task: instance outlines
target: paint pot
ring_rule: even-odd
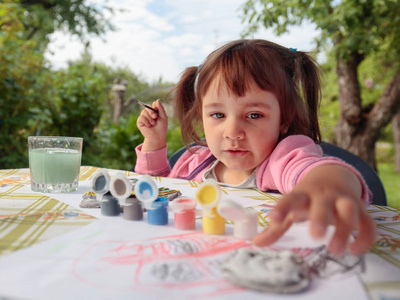
[[[126,199],[131,196],[132,192],[132,183],[126,176],[123,172],[119,172],[111,179],[110,186],[110,191],[113,196],[117,199],[118,199],[120,205],[123,206],[126,204]]]
[[[253,239],[258,232],[257,227],[258,226],[257,213],[255,210],[248,208],[243,207],[242,205],[235,201],[231,199],[223,199],[220,203],[216,211],[223,217],[234,222],[234,230],[233,235],[240,239],[249,240]]]
[[[209,234],[214,234],[219,235],[225,233],[225,220],[221,217],[217,211],[217,207],[219,202],[221,198],[221,192],[219,186],[215,180],[207,180],[200,185],[197,190],[196,195],[196,199],[198,203],[202,206],[203,210],[202,218],[203,226],[203,232]]]
[[[207,234],[217,235],[221,235],[225,233],[225,219],[220,215],[218,213],[216,208],[212,208],[207,214],[207,216],[203,215],[202,219],[203,227],[203,232]]]
[[[174,214],[174,225],[177,229],[186,230],[191,230],[195,229],[196,202],[195,199],[186,197],[179,197],[172,201],[172,206]]]
[[[107,171],[103,169],[102,169],[94,175],[94,176],[91,183],[92,191],[96,193],[96,200],[100,201],[100,203],[103,199],[103,197],[109,190],[111,178]]]
[[[168,223],[168,207],[169,199],[165,197],[159,197],[154,201],[152,202],[151,206],[148,210],[148,223],[152,225],[167,225]]]
[[[154,225],[164,225],[168,224],[168,205],[169,199],[165,197],[158,197],[159,193],[159,189],[153,179],[148,175],[142,175],[136,183],[134,189],[136,197],[142,202],[144,206],[147,210],[148,216],[148,223]]]
[[[142,220],[143,218],[143,209],[142,204],[137,198],[133,197],[130,197],[126,199],[126,203],[123,207],[123,215],[124,219],[129,220],[135,221]]]
[[[144,175],[140,176],[134,187],[135,194],[136,198],[140,200],[144,205],[145,209],[150,209],[151,207],[152,202],[156,200],[157,199],[159,194],[159,190],[156,184],[153,180],[149,175]]]
[[[242,220],[234,222],[234,236],[240,239],[247,240],[252,240],[258,233],[258,215],[256,211],[250,208],[246,208],[247,214],[246,218]]]
[[[104,195],[103,199],[100,203],[100,207],[101,213],[103,216],[119,216],[121,209],[118,200],[109,193],[108,193]]]

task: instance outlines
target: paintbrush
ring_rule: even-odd
[[[158,111],[147,104],[138,100],[139,99],[135,99],[135,100],[137,103],[145,108],[147,108],[157,113],[158,115]]]

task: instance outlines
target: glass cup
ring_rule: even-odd
[[[53,193],[61,193],[74,191],[78,188],[81,160],[83,138],[73,137],[31,136],[28,137],[29,151],[29,162],[31,182],[31,189],[36,192]]]

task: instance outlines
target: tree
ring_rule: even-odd
[[[23,20],[24,28],[24,35],[27,40],[31,39],[35,39],[40,47],[44,50],[48,42],[48,36],[57,30],[64,30],[79,37],[82,41],[86,41],[86,37],[91,34],[99,36],[110,30],[114,30],[114,27],[106,17],[107,13],[113,14],[113,8],[105,5],[96,5],[86,0],[65,0],[61,1],[51,0],[20,0],[19,2],[25,11]]]
[[[393,134],[395,146],[395,168],[396,172],[400,173],[400,111],[398,111],[396,115],[393,118]]]
[[[93,135],[93,130],[100,118],[98,112],[103,108],[98,105],[93,109],[79,100],[83,98],[88,99],[88,105],[96,104],[96,99],[105,101],[105,83],[102,88],[99,83],[104,81],[95,74],[87,74],[81,79],[82,70],[69,69],[67,74],[57,73],[48,68],[47,63],[43,56],[47,42],[47,36],[55,30],[63,28],[83,37],[87,33],[100,34],[109,28],[103,14],[95,15],[98,11],[89,5],[87,1],[75,0],[56,1],[52,0],[23,1],[3,0],[0,4],[0,137],[0,168],[12,168],[27,167],[28,163],[27,136],[38,134],[60,134],[64,132],[73,135],[81,134],[86,136],[88,141]]]
[[[336,129],[337,144],[361,157],[376,169],[375,154],[375,145],[383,129],[389,124],[393,117],[400,109],[400,66],[399,62],[400,54],[400,3],[396,0],[364,0],[356,1],[352,0],[330,1],[302,0],[249,0],[243,7],[243,19],[249,23],[246,35],[256,31],[261,24],[267,28],[271,27],[279,35],[289,31],[290,26],[298,25],[306,21],[313,23],[321,31],[321,35],[316,40],[318,48],[329,45],[334,53],[339,94],[340,114]],[[361,63],[370,55],[375,55],[381,65],[389,66],[392,73],[392,78],[372,105],[363,103],[358,72]]]
[[[37,124],[45,126],[51,123],[50,111],[48,109],[48,85],[49,73],[43,67],[43,54],[37,50],[36,41],[27,41],[22,37],[24,28],[21,20],[23,19],[23,11],[18,4],[10,3],[0,3],[0,108],[0,168],[17,167],[26,167],[28,163],[27,138],[31,133],[30,129]]]

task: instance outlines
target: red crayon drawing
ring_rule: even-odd
[[[180,292],[184,289],[193,298],[228,294],[243,290],[228,283],[221,277],[219,263],[225,259],[229,252],[242,247],[251,247],[250,242],[239,240],[230,236],[217,236],[207,235],[200,232],[194,232],[185,234],[132,242],[122,241],[105,241],[94,244],[75,261],[73,267],[73,273],[76,278],[88,284],[99,288],[114,289],[122,289],[149,294],[174,297],[173,291]],[[114,274],[121,274],[119,277]]]

